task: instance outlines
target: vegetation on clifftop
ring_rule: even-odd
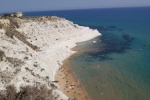
[[[20,92],[17,93],[16,88],[13,86],[8,86],[6,87],[6,91],[4,92],[0,91],[0,100],[55,100],[58,98],[53,96],[55,95],[52,94],[52,90],[51,89],[47,89],[46,86],[42,85],[44,86],[36,87],[32,86],[22,87],[20,88]]]

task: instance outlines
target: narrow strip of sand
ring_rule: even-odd
[[[64,61],[62,66],[57,72],[56,77],[55,75],[56,80],[60,81],[58,83],[63,93],[69,97],[70,98],[74,100],[90,100],[90,98],[86,92],[84,88],[80,82],[77,78],[72,69],[70,65],[69,60],[70,60],[72,56],[70,57],[65,60]]]

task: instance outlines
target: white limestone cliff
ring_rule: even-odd
[[[14,84],[17,89],[18,92],[21,85],[22,86],[26,86],[28,85],[33,86],[41,84],[45,84],[48,88],[51,88],[50,83],[51,83],[55,84],[58,88],[54,90],[54,95],[59,95],[59,96],[58,100],[62,99],[63,97],[63,100],[67,100],[69,98],[66,96],[61,92],[59,87],[57,83],[52,82],[55,81],[55,75],[57,71],[61,66],[62,65],[62,61],[64,60],[75,52],[76,51],[71,51],[71,48],[75,47],[77,42],[79,42],[86,41],[101,35],[97,30],[94,30],[87,27],[79,26],[65,19],[52,16],[53,17],[38,17],[32,18],[34,17],[16,18],[0,19],[0,25],[3,26],[0,30],[0,51],[1,55],[0,66],[0,90],[4,90],[7,85]],[[12,32],[14,32],[11,38],[9,33],[11,29],[15,31]],[[14,24],[15,21],[17,24],[15,27],[11,28],[12,23]],[[17,34],[14,33],[16,32]]]

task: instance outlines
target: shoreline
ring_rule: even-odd
[[[84,100],[91,100],[89,96],[85,90],[84,86],[83,85],[77,77],[70,65],[69,61],[70,61],[72,57],[79,53],[80,52],[76,52],[76,53],[70,56],[63,61],[63,64],[56,73],[55,78],[58,82],[58,86],[59,85],[61,90],[65,95],[71,99]]]

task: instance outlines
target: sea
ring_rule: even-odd
[[[86,91],[90,95],[91,100],[150,100],[150,7],[131,7],[129,8],[107,8],[93,9],[71,10],[49,11],[28,12],[24,12],[26,16],[34,16],[53,15],[65,18],[75,23],[83,26],[87,26],[93,29],[97,29],[102,35],[91,40],[79,43],[78,42],[76,48],[81,52],[72,57],[70,61],[71,68],[73,69],[77,77],[83,85]],[[97,43],[93,43],[94,40]]]

